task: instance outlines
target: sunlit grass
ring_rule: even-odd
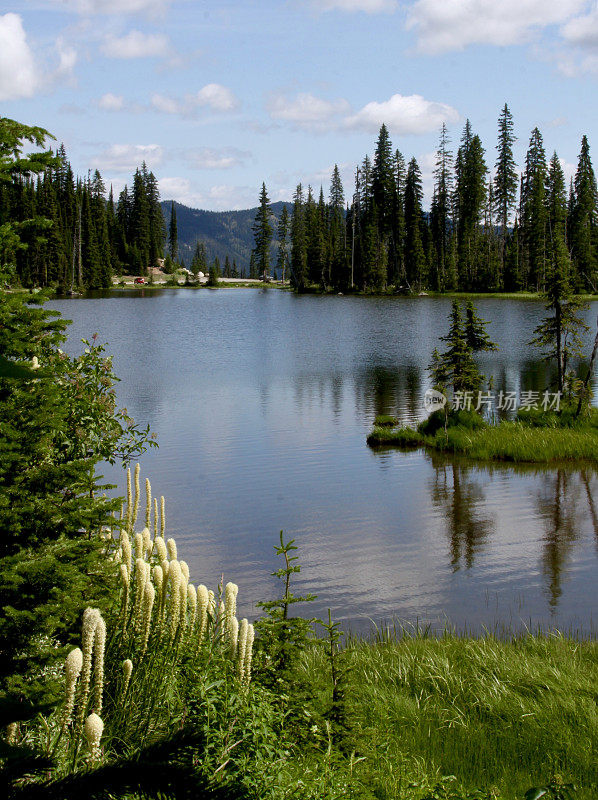
[[[412,784],[431,785],[443,775],[454,775],[465,790],[498,788],[503,799],[522,798],[530,787],[545,784],[554,773],[577,785],[580,799],[598,797],[598,712],[596,703],[598,682],[598,642],[580,642],[557,635],[523,636],[504,641],[489,635],[476,639],[447,634],[438,638],[396,631],[378,636],[377,642],[351,641],[345,650],[342,659],[349,672],[346,700],[359,751],[366,759],[358,765],[360,774],[380,798],[417,798],[422,792]],[[326,672],[325,654],[318,649],[307,654],[305,668],[317,688]]]

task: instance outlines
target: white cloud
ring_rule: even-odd
[[[170,0],[49,0],[60,7],[67,6],[82,14],[88,15],[93,14],[130,14],[141,13],[153,15],[163,12],[170,3]]]
[[[505,46],[525,42],[533,30],[552,25],[563,23],[585,6],[586,0],[499,0],[417,0],[412,6],[407,19],[407,29],[414,29],[418,38],[418,47],[421,51],[432,54],[464,49],[468,45],[478,43]]]
[[[21,17],[13,13],[8,13],[0,17],[0,101],[10,100],[21,97],[31,97],[39,87],[40,81],[33,55],[28,44]]]
[[[54,82],[67,79],[72,76],[77,59],[77,52],[73,47],[69,45],[60,37],[56,43],[57,53],[59,58],[59,62],[58,66],[50,76],[50,80]]]
[[[182,100],[175,97],[154,93],[151,98],[151,105],[154,110],[167,114],[178,114],[184,116],[190,116],[196,111],[197,107],[208,107],[217,112],[226,112],[234,110],[239,105],[239,101],[231,90],[219,84],[212,83],[205,86],[198,92],[192,95],[188,94]]]
[[[172,199],[190,207],[215,210],[225,210],[246,209],[257,205],[258,190],[254,187],[219,184],[202,191],[196,190],[188,178],[176,177],[164,177],[159,180],[159,189],[162,199],[168,200]]]
[[[102,110],[111,111],[121,111],[124,107],[124,99],[122,95],[116,95],[112,93],[106,93],[98,100],[98,105]]]
[[[354,115],[347,117],[344,124],[348,127],[375,133],[384,122],[393,134],[422,134],[438,129],[443,122],[450,124],[457,122],[460,116],[457,110],[447,104],[429,101],[419,95],[404,96],[396,93],[389,100],[382,102],[370,102]]]
[[[121,59],[131,59],[147,57],[158,57],[168,55],[170,48],[169,39],[161,34],[145,34],[137,30],[133,30],[121,37],[109,36],[105,39],[101,49],[107,57]]]
[[[580,47],[592,50],[598,50],[598,6],[588,14],[573,18],[561,28],[561,34],[567,43]]]
[[[267,105],[271,118],[287,121],[300,128],[316,130],[325,130],[335,125],[337,120],[341,115],[346,114],[350,111],[349,103],[343,98],[332,101],[325,100],[308,93],[300,93],[290,99],[281,93],[272,95]]]
[[[372,14],[374,13],[393,12],[397,9],[398,5],[397,0],[314,0],[314,5],[320,11],[337,10],[349,12],[354,12],[361,11]]]
[[[183,113],[184,111],[183,105],[177,99],[156,93],[151,96],[151,104],[154,109],[162,113],[171,114]]]
[[[238,100],[232,91],[228,88],[220,84],[214,83],[210,83],[203,87],[191,100],[194,104],[201,106],[207,106],[216,111],[223,112],[234,110],[238,105]]]
[[[158,144],[142,145],[116,144],[110,146],[96,157],[93,161],[93,165],[102,171],[129,172],[134,171],[144,161],[151,170],[160,165],[163,158],[163,148]]]
[[[192,166],[198,169],[229,169],[240,165],[251,154],[233,147],[225,147],[216,149],[205,147],[188,153],[188,158]]]

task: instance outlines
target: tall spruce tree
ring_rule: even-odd
[[[422,239],[422,209],[421,205],[423,196],[421,173],[416,159],[412,158],[409,163],[406,177],[405,198],[405,261],[406,275],[409,285],[421,289],[426,279],[425,271],[426,265],[426,259]]]
[[[446,124],[442,124],[440,139],[436,155],[436,163],[434,173],[434,193],[430,216],[431,238],[435,254],[435,260],[433,277],[436,290],[442,291],[446,288],[453,288],[454,279],[450,245],[451,233],[451,220],[450,216],[452,187],[452,155],[449,149],[450,142]]]
[[[273,233],[271,219],[271,209],[265,183],[263,183],[260,193],[258,210],[252,227],[255,245],[253,251],[255,255],[255,266],[259,275],[264,282],[269,274],[270,266],[270,247]]]
[[[169,243],[169,251],[172,261],[176,264],[178,257],[178,231],[176,209],[173,200],[171,203],[171,210],[168,233]]]
[[[280,272],[281,280],[284,282],[286,278],[286,273],[289,260],[289,218],[286,203],[282,209],[278,223],[277,232],[278,245],[276,266]]]
[[[301,291],[305,288],[308,279],[307,264],[307,243],[305,213],[305,205],[302,185],[299,183],[293,197],[293,212],[291,222],[291,282],[294,287]]]
[[[329,283],[338,288],[346,286],[347,282],[346,261],[346,229],[344,221],[344,192],[339,170],[335,163],[332,175],[329,199],[329,244],[328,248],[329,268]]]
[[[494,190],[493,205],[496,210],[500,232],[501,245],[500,250],[501,282],[503,278],[505,263],[508,231],[510,216],[515,207],[518,184],[518,176],[513,153],[513,145],[516,140],[513,130],[513,118],[507,104],[505,103],[498,121],[498,128],[497,159],[495,165]]]
[[[547,259],[547,232],[546,191],[547,165],[542,136],[537,127],[532,132],[526,157],[525,170],[522,177],[520,225],[523,248],[523,268],[527,286],[541,290],[545,287]]]
[[[571,224],[571,248],[578,272],[585,288],[596,291],[598,287],[598,200],[596,180],[591,160],[587,137],[583,135],[581,149],[574,181],[574,197]]]

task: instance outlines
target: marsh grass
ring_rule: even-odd
[[[520,418],[514,421],[504,421],[496,425],[485,424],[477,414],[480,425],[474,426],[470,422],[457,419],[445,429],[429,424],[434,414],[415,429],[410,427],[392,427],[376,425],[366,440],[371,446],[392,444],[404,447],[427,447],[446,452],[459,453],[475,459],[542,463],[554,461],[577,460],[598,461],[598,409],[593,409],[589,414],[577,421],[565,410],[561,415],[536,413],[521,414]]]
[[[598,708],[598,642],[579,642],[557,634],[520,636],[503,641],[489,634],[478,639],[447,633],[438,637],[396,629],[379,634],[376,641],[349,640],[343,653],[349,676],[346,695],[347,715],[352,722],[358,755],[365,757],[355,766],[355,778],[378,798],[421,798],[443,776],[454,775],[463,797],[477,789],[489,793],[495,786],[497,795],[508,800],[522,798],[529,787],[545,785],[554,774],[577,786],[576,798],[598,797]],[[313,683],[315,696],[325,697],[326,655],[323,648],[314,648],[306,652],[303,667]]]

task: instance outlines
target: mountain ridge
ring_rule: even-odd
[[[227,254],[231,263],[235,260],[238,270],[244,270],[248,276],[251,251],[254,247],[253,226],[258,207],[234,211],[210,211],[192,208],[173,200],[164,200],[160,202],[167,231],[170,221],[171,207],[173,203],[176,212],[178,236],[179,259],[189,268],[197,242],[204,242],[208,263],[212,262],[217,256],[222,268]],[[271,248],[271,263],[275,265],[278,242],[276,236],[278,220],[285,205],[290,215],[293,203],[281,201],[271,204],[273,219],[273,238]]]

